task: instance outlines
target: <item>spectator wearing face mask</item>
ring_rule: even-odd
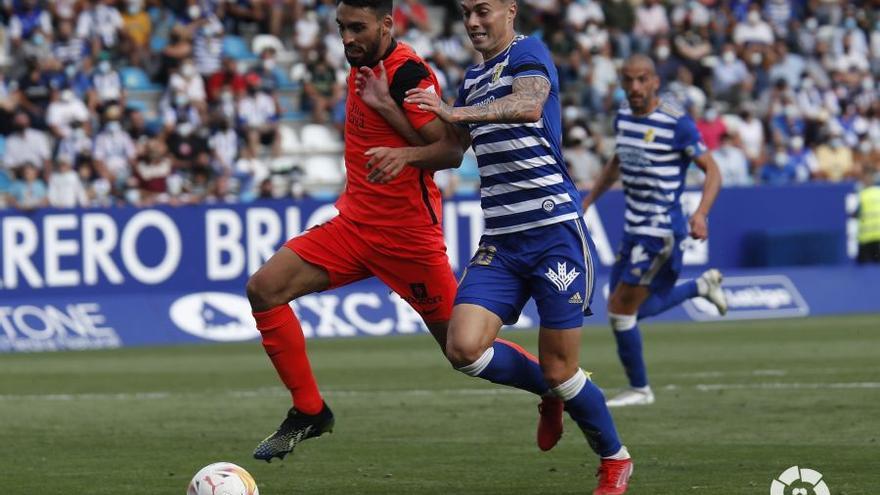
[[[771,185],[789,185],[797,182],[798,178],[798,170],[795,162],[785,148],[779,147],[771,154],[772,158],[771,162],[764,164],[760,171],[760,180],[762,184]]]
[[[124,106],[126,103],[126,95],[121,76],[111,63],[109,53],[103,52],[99,57],[97,69],[91,76],[91,87],[88,93],[87,101],[89,109],[94,113],[99,114],[103,114],[110,106]]]
[[[720,99],[733,104],[737,103],[743,96],[743,92],[750,81],[750,77],[746,65],[737,57],[734,45],[726,44],[722,51],[721,59],[715,66],[713,70],[713,80],[712,87],[715,98]]]
[[[56,139],[61,139],[69,135],[72,131],[72,122],[82,123],[87,122],[90,118],[90,113],[84,102],[79,99],[71,88],[66,87],[62,89],[54,91],[54,97],[52,102],[48,106],[46,118],[48,126]]]
[[[749,10],[745,22],[738,23],[734,29],[733,37],[734,43],[741,46],[750,44],[771,45],[774,41],[775,37],[772,28],[769,23],[763,20],[761,12],[761,7],[760,3],[750,3]]]
[[[722,138],[727,134],[727,129],[717,109],[713,106],[709,106],[705,110],[700,118],[696,119],[696,126],[703,138],[703,140],[709,150],[715,150],[720,146]]]
[[[723,187],[744,186],[752,185],[752,179],[748,160],[745,154],[734,142],[733,136],[728,133],[724,133],[720,139],[719,146],[712,153],[712,157],[718,165],[721,174]]]
[[[49,140],[45,133],[31,127],[29,116],[23,112],[17,112],[13,118],[13,133],[7,137],[5,152],[3,156],[3,165],[12,176],[17,175],[18,169],[28,164],[48,174],[51,168],[50,162],[51,154],[51,149]]]
[[[800,110],[794,102],[788,101],[781,104],[770,121],[770,128],[776,139],[781,142],[787,142],[795,136],[804,136],[806,129],[806,123],[802,117]]]
[[[171,75],[169,82],[169,86],[171,90],[178,94],[185,94],[189,102],[204,111],[207,97],[204,82],[197,70],[192,59],[185,59],[181,65],[179,70]]]
[[[815,155],[812,150],[804,145],[804,138],[800,136],[794,136],[790,141],[788,153],[791,162],[795,168],[795,181],[799,183],[808,182],[818,169],[818,164]]]
[[[197,107],[191,103],[187,94],[179,91],[169,91],[160,103],[160,109],[162,114],[163,132],[166,135],[174,130],[176,126],[182,123],[187,123],[194,127],[200,126],[202,121],[201,115]]]
[[[241,71],[237,70],[239,66],[233,57],[224,57],[220,69],[209,77],[206,84],[206,91],[209,102],[213,104],[221,100],[221,95],[225,91],[235,94],[244,93],[246,89],[245,75]]]
[[[89,125],[87,121],[72,121],[70,124],[70,132],[62,138],[58,140],[55,153],[55,161],[66,160],[78,167],[83,156],[87,154],[91,155],[93,145],[89,130],[88,129]]]
[[[53,33],[51,16],[49,12],[41,7],[37,0],[21,0],[14,9],[8,25],[8,34],[12,42],[13,54],[22,49],[24,44],[45,45],[47,40],[51,38]]]
[[[674,54],[669,39],[662,37],[656,40],[654,47],[654,56],[656,72],[661,82],[661,89],[665,89],[667,83],[675,80],[679,69],[682,65],[680,58]]]
[[[152,21],[149,14],[144,9],[143,0],[127,0],[124,13],[122,15],[123,22],[120,39],[120,53],[134,66],[143,67],[150,55],[149,45],[152,32]]]
[[[76,30],[77,36],[92,41],[92,49],[94,53],[104,50],[115,53],[118,48],[119,35],[123,27],[123,20],[121,14],[116,6],[116,0],[96,0],[94,7],[90,9],[84,9],[78,17]]]
[[[206,78],[220,70],[222,59],[224,28],[222,23],[215,15],[209,15],[204,17],[195,30],[193,49],[193,57],[197,72],[204,78]]]
[[[105,123],[102,131],[96,135],[94,143],[93,154],[95,168],[101,176],[108,180],[114,191],[119,192],[123,190],[126,182],[131,175],[136,157],[136,151],[133,140],[123,127],[121,121],[122,114],[119,107],[111,106],[105,113]]]
[[[277,54],[275,48],[271,47],[266,47],[260,54],[260,61],[253,71],[260,79],[264,84],[268,83],[274,88],[278,88],[285,82],[286,78],[283,72],[277,62]]]
[[[49,205],[56,208],[67,208],[84,207],[88,205],[88,198],[79,176],[73,168],[72,162],[68,158],[63,158],[57,161],[57,168],[50,178],[48,182],[47,200]]]
[[[636,17],[634,29],[635,39],[638,51],[647,52],[651,45],[653,39],[662,36],[666,36],[669,32],[670,28],[668,16],[665,8],[659,0],[647,0],[637,8],[635,13]]]
[[[579,190],[588,190],[592,188],[602,169],[600,158],[595,151],[595,143],[585,127],[578,125],[571,128],[564,143],[563,154],[571,176]]]
[[[278,124],[280,117],[280,106],[275,96],[271,94],[256,76],[252,74],[248,78],[248,92],[238,102],[238,110],[239,126],[245,135],[248,146],[256,153],[260,150],[260,144],[270,146],[273,158],[280,155],[280,135],[278,131]]]

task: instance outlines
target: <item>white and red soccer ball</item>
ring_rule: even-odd
[[[187,495],[259,495],[259,491],[253,477],[243,468],[235,464],[226,462],[219,462],[208,465],[197,472],[190,482],[187,489]]]

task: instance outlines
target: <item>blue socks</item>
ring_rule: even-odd
[[[699,295],[696,279],[690,281],[677,285],[668,291],[661,293],[652,293],[639,308],[638,317],[640,319],[656,315],[682,303],[686,300],[695,297]]]
[[[610,457],[620,453],[622,446],[617,431],[600,389],[588,379],[587,374],[579,368],[572,378],[552,389],[553,393],[563,401],[566,409],[585,435],[586,439],[592,450],[602,457]]]
[[[565,408],[584,434],[590,447],[600,456],[607,457],[618,455],[628,456],[620,441],[617,431],[600,389],[588,379],[587,374],[579,368],[573,377],[551,390],[544,379],[538,362],[526,351],[516,344],[498,339],[474,363],[457,369],[468,375],[485,379],[494,383],[512,386],[539,395],[543,395],[550,391],[564,402]]]
[[[549,389],[538,362],[522,348],[515,344],[498,339],[493,344],[477,361],[458,370],[471,376],[482,378],[497,384],[507,385],[539,395],[545,394]]]
[[[648,386],[647,373],[642,350],[642,340],[635,315],[621,315],[609,313],[609,317],[616,341],[619,358],[623,365],[631,387],[638,388]]]

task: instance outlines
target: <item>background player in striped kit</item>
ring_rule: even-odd
[[[601,392],[578,365],[583,318],[589,311],[593,288],[593,270],[578,192],[566,170],[561,151],[561,122],[558,77],[549,52],[540,40],[517,35],[512,27],[518,9],[515,0],[465,0],[461,3],[467,32],[485,62],[468,69],[454,107],[447,106],[434,91],[417,89],[409,91],[406,101],[433,112],[448,123],[464,148],[474,146],[481,178],[481,200],[487,228],[460,284],[447,337],[446,355],[459,372],[501,383],[509,383],[511,379],[534,384],[536,392],[549,390],[557,399],[544,400],[544,407],[564,406],[580,427],[594,451],[602,457],[596,495],[624,494],[633,466],[627,451],[620,441]],[[535,298],[540,316],[539,347],[540,366],[492,342],[503,324],[515,322],[528,298]],[[380,181],[399,172],[406,165],[425,166],[432,163],[434,145],[416,148],[381,148],[370,150],[370,164]],[[552,448],[559,436],[542,438],[539,431],[539,447]]]
[[[608,304],[609,319],[617,342],[619,355],[631,387],[608,401],[608,406],[646,405],[654,402],[654,396],[648,383],[637,319],[660,313],[692,297],[704,296],[724,314],[727,308],[719,270],[709,269],[697,279],[676,286],[683,255],[681,246],[688,234],[695,239],[704,240],[708,237],[707,215],[720,189],[721,180],[718,168],[702,141],[694,122],[677,103],[658,97],[659,80],[651,58],[636,54],[627,60],[621,70],[622,84],[628,100],[620,109],[615,123],[616,151],[583,204],[584,212],[622,175],[626,204],[624,236],[610,279],[611,293]],[[685,175],[692,160],[706,173],[700,205],[687,222],[679,200],[685,184]]]

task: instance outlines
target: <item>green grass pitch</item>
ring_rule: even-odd
[[[0,493],[20,495],[184,494],[189,478],[203,465],[222,460],[238,463],[254,474],[262,494],[591,494],[596,461],[573,422],[566,418],[566,433],[557,448],[544,454],[535,447],[536,399],[528,394],[484,383],[451,370],[428,335],[408,337],[311,341],[310,354],[319,382],[338,418],[335,433],[301,444],[293,456],[268,464],[251,459],[252,447],[279,424],[289,401],[259,343],[210,345],[0,356]],[[646,322],[643,326],[646,354],[657,402],[654,406],[613,410],[617,425],[636,462],[630,494],[768,494],[771,480],[793,464],[821,471],[833,495],[877,494],[880,482],[880,314],[845,317],[681,325]],[[585,328],[581,362],[609,394],[625,385],[609,328],[594,326]],[[504,332],[504,336],[536,350],[535,332]]]

